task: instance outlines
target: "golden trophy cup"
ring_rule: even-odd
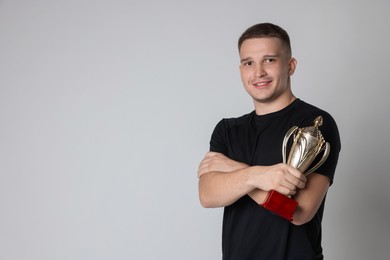
[[[319,129],[323,122],[322,116],[318,116],[314,121],[314,125],[309,127],[299,128],[296,126],[292,127],[286,134],[283,141],[282,149],[283,163],[286,163],[298,169],[306,176],[313,172],[325,162],[328,157],[330,150],[330,144],[325,141]],[[268,195],[266,201],[261,205],[271,211],[285,218],[290,221],[292,221],[295,210],[298,204],[296,201],[273,190],[271,190]],[[290,138],[294,134],[293,142],[289,154],[287,162],[286,160],[287,156],[286,155],[287,144]],[[316,158],[323,151],[323,156],[315,165],[308,169]]]
[[[299,128],[295,126],[290,129],[287,133],[283,141],[282,151],[283,159],[283,163],[289,164],[294,167],[301,171],[306,176],[313,172],[324,163],[328,156],[330,151],[330,144],[324,140],[323,136],[318,128],[322,125],[323,121],[322,117],[318,116],[314,121],[314,126],[307,127],[303,128]],[[297,132],[294,137],[292,146],[290,150],[289,156],[286,163],[286,150],[287,143],[291,136],[291,135]],[[322,158],[311,169],[307,170],[317,156],[321,151],[324,151]]]

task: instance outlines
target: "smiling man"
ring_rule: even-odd
[[[215,128],[210,141],[210,150],[200,164],[198,172],[199,180],[199,195],[202,206],[209,208],[224,207],[222,238],[223,260],[270,259],[275,260],[298,259],[323,259],[321,240],[321,225],[326,195],[333,179],[341,146],[337,126],[332,116],[326,112],[295,97],[292,91],[290,78],[296,69],[297,61],[292,56],[289,37],[285,30],[276,25],[268,23],[260,23],[249,28],[239,37],[240,73],[242,82],[246,91],[252,98],[254,105],[254,111],[237,118],[222,119]],[[330,155],[324,164],[306,178],[303,173],[289,165],[282,163],[282,143],[285,135],[292,126],[304,127],[311,126],[317,116],[323,116],[322,135],[331,145]],[[292,198],[299,203],[291,222],[261,206],[271,189]]]

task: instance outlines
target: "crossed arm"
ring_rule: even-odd
[[[230,159],[222,154],[213,152],[208,152],[200,164],[198,172],[199,182],[199,195],[202,206],[207,207],[222,207],[230,205],[243,196],[247,194],[259,204],[263,203],[269,190],[275,190],[282,194],[293,197],[299,204],[294,216],[293,224],[300,225],[310,221],[320,206],[328,189],[330,182],[327,177],[316,173],[312,173],[306,178],[300,171],[289,165],[282,163],[270,166],[250,166]]]

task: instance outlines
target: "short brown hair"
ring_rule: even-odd
[[[238,48],[240,52],[240,50],[242,45],[245,40],[255,38],[270,38],[274,37],[280,39],[282,43],[282,45],[286,48],[287,52],[288,55],[291,56],[291,48],[290,39],[288,33],[282,28],[274,24],[270,23],[259,23],[248,28],[240,37],[238,41]]]

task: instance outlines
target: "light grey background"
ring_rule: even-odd
[[[355,260],[386,259],[390,245],[389,204],[390,198],[388,89],[390,52],[389,19],[390,1],[158,1],[82,0],[54,1],[0,0],[0,260],[107,259],[195,259],[220,259],[222,209],[202,209],[198,202],[196,173],[198,164],[207,150],[210,136],[215,124],[223,117],[238,116],[253,110],[251,101],[241,86],[238,69],[237,39],[244,30],[255,23],[267,21],[279,24],[290,33],[298,67],[293,79],[293,89],[297,96],[330,112],[338,123],[342,139],[342,151],[334,185],[330,188],[323,224],[323,244],[326,258]]]

